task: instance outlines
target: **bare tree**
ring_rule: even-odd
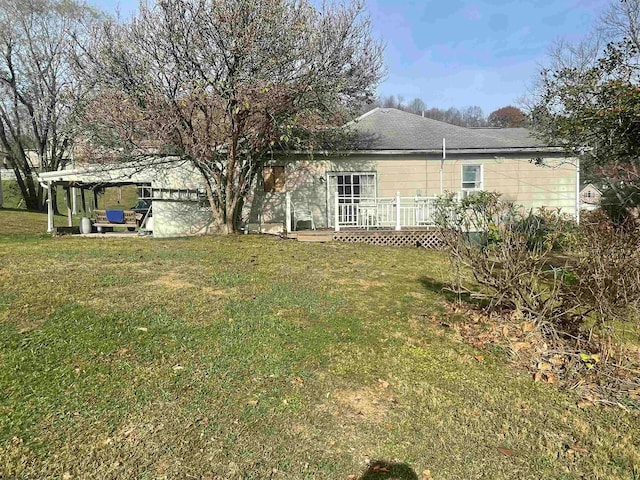
[[[408,104],[407,108],[407,112],[408,111],[415,114],[421,115],[426,109],[426,105],[424,101],[419,98],[415,98]]]
[[[274,150],[285,148],[312,150],[318,146],[318,138],[349,118],[350,111],[373,99],[377,85],[383,74],[382,45],[371,36],[370,22],[360,1],[345,5],[325,5],[318,9],[305,0],[160,0],[153,5],[142,3],[138,15],[126,24],[106,23],[96,41],[99,94],[87,115],[87,125],[95,132],[91,140],[126,153],[129,159],[139,157],[141,141],[153,141],[162,149],[189,161],[202,176],[211,210],[214,228],[223,233],[236,229],[244,202],[262,165]]]
[[[399,103],[394,95],[388,95],[390,96],[382,97],[381,102],[383,107],[386,108],[398,108]]]
[[[463,126],[468,127],[481,127],[486,125],[486,119],[483,111],[481,107],[477,106],[470,106],[462,109],[462,120]]]
[[[73,71],[79,39],[84,35],[86,25],[97,18],[96,11],[74,0],[0,0],[0,146],[9,159],[26,206],[30,209],[42,209],[44,205],[42,189],[34,178],[36,171],[52,171],[61,168],[75,134],[72,121],[83,88]]]

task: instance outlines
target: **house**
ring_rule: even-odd
[[[547,146],[534,138],[523,128],[493,129],[463,128],[391,108],[377,108],[362,116],[351,125],[361,138],[357,150],[310,157],[305,153],[280,157],[269,163],[263,176],[267,180],[256,186],[248,218],[250,225],[264,224],[282,227],[287,223],[286,196],[290,198],[295,223],[295,207],[311,212],[317,228],[336,228],[335,211],[339,212],[338,225],[363,227],[376,226],[397,228],[396,222],[403,214],[412,218],[401,218],[401,222],[407,226],[429,225],[429,204],[436,196],[448,191],[463,195],[479,190],[497,191],[506,199],[530,209],[542,207],[557,208],[566,214],[576,215],[578,203],[578,183],[577,162],[566,158],[561,148]],[[361,215],[365,209],[377,211],[377,218],[372,220],[369,215]],[[399,209],[399,215],[386,215],[392,203]]]
[[[600,203],[602,196],[602,192],[596,187],[592,183],[588,183],[580,192],[580,208],[583,210],[594,210],[599,208]]]
[[[541,207],[555,208],[576,216],[579,204],[577,163],[565,158],[561,148],[547,146],[530,136],[526,129],[476,129],[459,127],[391,108],[376,108],[346,126],[357,136],[355,146],[347,151],[331,152],[289,152],[274,156],[265,166],[245,204],[242,221],[250,230],[276,233],[306,227],[337,230],[351,228],[401,230],[433,226],[433,203],[437,195],[450,191],[462,196],[478,190],[497,191],[505,198],[529,209]],[[95,167],[81,171],[63,171],[40,174],[40,180],[50,186],[60,185],[87,188],[121,185],[128,183],[148,186],[153,199],[154,237],[165,237],[205,233],[208,229],[206,202],[202,201],[203,186],[200,178],[186,162],[165,159],[151,161],[143,168],[121,166],[111,170]]]

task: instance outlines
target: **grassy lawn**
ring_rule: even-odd
[[[444,296],[436,288],[448,275],[447,261],[439,252],[339,244],[305,244],[256,236],[172,240],[52,238],[41,236],[44,215],[0,210],[0,478],[149,478],[344,479],[362,475],[369,459],[382,459],[399,463],[403,479],[423,478],[423,471],[430,470],[432,479],[634,479],[640,474],[640,420],[637,413],[597,407],[580,409],[572,392],[537,383],[511,367],[506,352],[480,352],[462,342],[454,332],[435,325],[430,319],[448,317]]]

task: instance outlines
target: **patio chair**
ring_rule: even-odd
[[[312,212],[310,208],[306,207],[298,206],[294,206],[294,230],[298,231],[298,223],[303,222],[310,222],[311,230],[316,230]]]

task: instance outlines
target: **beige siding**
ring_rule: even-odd
[[[332,199],[327,199],[327,175],[332,172],[374,172],[376,176],[378,197],[392,197],[399,191],[401,196],[436,195],[441,193],[440,176],[441,160],[417,156],[354,155],[347,157],[333,158],[319,157],[312,160],[288,160],[280,162],[286,166],[286,191],[290,192],[293,205],[311,209],[317,227],[327,227],[327,206],[332,207]],[[463,165],[483,165],[483,189],[502,193],[505,199],[523,205],[526,209],[544,207],[561,208],[564,213],[574,214],[576,205],[576,171],[573,165],[552,159],[544,160],[549,166],[539,166],[531,162],[529,155],[521,158],[449,158],[444,161],[442,191],[458,193],[461,189]],[[265,193],[259,179],[248,202],[245,218],[252,222],[275,223],[285,223],[285,193]]]

